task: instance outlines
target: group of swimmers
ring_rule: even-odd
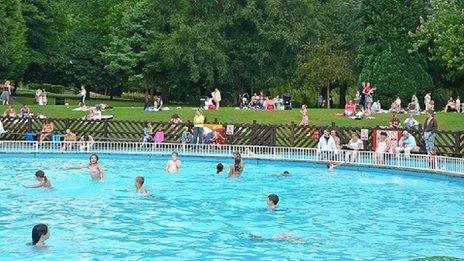
[[[97,154],[91,154],[88,164],[72,166],[67,169],[77,169],[88,168],[92,180],[97,181],[102,181],[105,177],[103,169],[98,162],[99,158]],[[39,246],[44,246],[44,242],[49,238],[50,234],[48,227],[44,224],[38,224],[33,227],[32,232],[32,245]],[[240,177],[244,169],[244,163],[240,153],[235,151],[234,156],[234,163],[229,170],[229,177]],[[38,170],[35,174],[38,184],[24,186],[28,188],[42,188],[40,187],[51,189],[52,185],[50,181],[42,170]],[[166,164],[165,171],[169,173],[176,173],[181,167],[181,162],[178,158],[178,154],[174,151],[171,155],[171,159]],[[136,176],[134,184],[137,193],[144,194],[148,194],[148,190],[144,187],[145,179],[143,176]],[[273,211],[276,210],[279,202],[279,196],[276,194],[270,194],[267,198],[267,205],[269,209]],[[331,171],[342,163],[337,163],[329,162],[327,165],[328,170]],[[220,162],[216,167],[216,173],[221,174],[224,170],[224,165]],[[291,174],[287,171],[284,171],[280,176],[288,176]]]

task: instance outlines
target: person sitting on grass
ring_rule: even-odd
[[[402,127],[399,118],[397,118],[396,114],[393,114],[393,115],[389,123],[390,124],[389,127],[395,129],[401,128]]]
[[[134,183],[136,190],[136,192],[142,194],[146,194],[147,192],[147,191],[144,186],[145,178],[141,176],[137,176]]]
[[[401,106],[401,100],[398,96],[395,101],[393,101],[392,105],[391,103],[391,107],[389,111],[393,113],[400,113],[404,112],[403,108]]]
[[[16,113],[14,109],[10,104],[3,114],[4,117],[9,118],[14,118],[16,117]]]
[[[351,99],[345,106],[344,116],[345,115],[347,117],[351,117],[355,115],[356,111],[356,106]]]
[[[31,111],[27,104],[23,104],[23,105],[20,110],[19,117],[24,118],[30,118],[31,116]]]
[[[50,189],[52,188],[51,182],[49,180],[45,175],[45,173],[41,170],[40,170],[35,173],[35,176],[39,183],[34,185],[28,185],[23,187],[30,188],[40,188],[42,187]]]
[[[267,204],[269,209],[273,211],[276,210],[279,202],[279,196],[275,194],[269,194],[267,198]]]
[[[39,140],[39,142],[43,142],[46,138],[50,137],[54,132],[54,124],[48,119],[47,118],[42,126],[42,129],[40,133]]]
[[[414,118],[412,113],[410,113],[408,117],[408,118],[405,119],[404,123],[403,123],[406,129],[410,130],[417,131],[419,127],[419,122],[416,120]]]
[[[372,105],[371,108],[372,113],[382,113],[383,111],[381,107],[381,105],[380,100],[375,101]]]
[[[451,110],[456,110],[456,102],[452,99],[454,98],[450,97],[444,109],[444,112],[448,112],[448,110],[453,109]]]

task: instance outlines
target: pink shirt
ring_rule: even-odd
[[[156,143],[162,143],[164,140],[164,136],[165,136],[163,131],[158,131],[155,133],[155,137],[154,138]]]

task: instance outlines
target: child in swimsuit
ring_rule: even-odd
[[[147,193],[147,191],[144,186],[144,181],[145,181],[144,177],[140,176],[137,176],[135,179],[135,180],[134,184],[136,188],[136,192],[138,193],[145,194]]]
[[[51,183],[45,175],[43,171],[41,170],[40,170],[35,173],[36,178],[39,182],[39,183],[35,185],[29,185],[24,187],[29,188],[38,188],[42,187],[46,188],[51,189],[52,187]]]
[[[171,173],[177,172],[180,169],[181,165],[181,161],[176,157],[178,157],[178,153],[177,152],[173,152],[171,158],[172,159],[167,162],[165,169],[166,172]]]
[[[88,166],[90,176],[95,180],[103,180],[104,178],[104,174],[103,170],[99,164],[98,161],[99,160],[98,155],[94,154],[93,153],[90,157],[90,160]]]

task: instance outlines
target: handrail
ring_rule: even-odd
[[[354,165],[384,168],[392,168],[435,173],[464,177],[464,159],[451,157],[438,156],[432,157],[428,155],[418,154],[404,155],[406,154],[386,153],[380,154],[370,151],[362,151],[342,150],[330,152],[310,148],[263,146],[234,145],[202,144],[160,143],[161,144],[134,142],[69,142],[49,141],[40,143],[36,141],[0,141],[0,153],[32,153],[36,154],[59,153],[69,154],[76,153],[111,153],[131,155],[168,155],[175,151],[184,156],[231,157],[233,152],[240,152],[244,158],[313,162],[339,162],[348,165]]]

